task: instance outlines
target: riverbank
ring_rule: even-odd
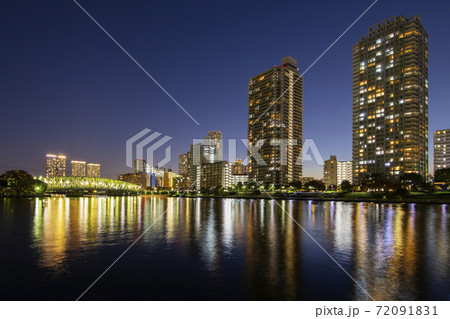
[[[333,194],[323,193],[308,193],[286,194],[264,194],[248,194],[244,193],[232,194],[189,194],[181,196],[181,194],[168,194],[165,196],[172,197],[199,198],[220,198],[243,199],[252,199],[256,200],[263,199],[275,199],[317,201],[332,201],[355,202],[393,203],[406,203],[429,204],[450,204],[450,192],[445,192],[441,193],[434,193],[430,194],[422,193],[411,193],[410,195],[402,196],[394,196],[390,194],[350,193],[337,193]]]
[[[270,199],[309,201],[331,201],[354,202],[392,203],[406,203],[429,204],[450,204],[450,192],[442,192],[429,194],[425,193],[414,193],[404,196],[394,196],[391,194],[376,193],[378,194],[364,193],[303,193],[268,193],[255,194],[249,193],[227,194],[182,194],[178,193],[168,194],[146,194],[146,196],[197,198],[224,199],[235,199],[272,200]],[[0,196],[0,199],[7,198],[26,198],[30,199],[56,197],[87,197],[108,196],[106,195],[74,195],[72,194],[56,196],[48,194],[43,194],[34,196]],[[111,195],[114,196],[145,196],[143,193],[139,195]]]
[[[52,196],[49,194],[40,194],[38,195],[0,195],[0,199],[28,199],[43,198],[47,198]]]

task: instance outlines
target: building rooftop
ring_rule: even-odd
[[[390,28],[395,25],[417,20],[417,21],[422,22],[420,15],[416,15],[410,18],[405,18],[407,17],[400,15],[402,16],[393,16],[378,23],[369,27],[368,29],[368,33],[367,34],[362,36],[361,40],[375,35],[380,32],[384,31],[386,29]]]

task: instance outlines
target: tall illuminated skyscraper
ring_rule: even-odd
[[[290,182],[301,180],[302,172],[302,165],[301,152],[302,148],[303,98],[303,79],[300,75],[296,60],[290,56],[283,58],[280,66],[275,66],[257,75],[249,80],[248,131],[249,147],[258,147],[258,141],[266,140],[258,151],[265,163],[258,163],[253,157],[249,157],[249,182],[255,180],[261,183],[286,185]],[[282,141],[292,140],[296,145],[282,146]]]
[[[87,177],[101,178],[100,177],[100,170],[101,166],[100,164],[88,163],[87,166]]]
[[[84,161],[71,161],[71,164],[72,176],[77,177],[82,177],[86,176],[86,162]]]
[[[384,178],[392,180],[406,173],[416,173],[426,176],[428,169],[428,41],[427,34],[421,23],[421,19],[418,15],[408,19],[403,16],[394,16],[369,28],[368,33],[360,38],[353,49],[353,181],[358,184],[368,173],[377,174]]]
[[[46,156],[46,177],[64,177],[65,175],[66,163],[66,156],[62,155],[58,155],[48,154]]]

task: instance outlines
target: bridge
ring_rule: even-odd
[[[49,177],[40,179],[47,184],[47,193],[72,193],[76,194],[85,193],[95,193],[117,195],[128,194],[133,193],[133,194],[141,192],[141,186],[126,182],[117,180],[103,178],[83,177]]]

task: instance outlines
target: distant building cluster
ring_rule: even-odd
[[[415,173],[424,177],[428,176],[428,35],[423,27],[420,15],[409,18],[402,16],[395,16],[370,27],[367,34],[361,37],[353,47],[353,69],[352,162],[341,162],[334,156],[325,162],[323,181],[326,185],[339,185],[344,179],[359,184],[368,176],[377,175],[386,180],[397,180],[404,174]],[[303,80],[297,67],[296,60],[291,57],[284,57],[281,64],[255,76],[249,80],[248,129],[249,148],[256,147],[263,162],[255,160],[253,155],[249,162],[249,177],[261,183],[288,185],[292,181],[302,180],[302,165],[296,160],[302,152],[303,102]],[[445,155],[445,133],[435,133],[435,168],[444,167],[446,160]],[[277,144],[277,140],[294,139],[295,143],[288,145],[283,159],[283,145]]]
[[[46,154],[46,178],[55,177],[66,177],[66,161],[67,157],[64,155]],[[87,165],[85,161],[81,161],[71,160],[71,176],[76,177],[89,177],[100,178],[100,164],[88,163]],[[87,174],[86,171],[86,166],[87,168]]]
[[[178,170],[180,177],[184,179],[186,185],[194,190],[214,190],[221,187],[226,188],[243,184],[248,183],[248,177],[247,168],[239,158],[234,164],[223,160],[223,146],[222,133],[219,131],[210,131],[203,139],[203,141],[191,145],[189,151],[183,154],[179,154],[178,161]]]
[[[248,148],[258,152],[262,161],[257,161],[250,155],[248,166],[243,165],[242,160],[238,159],[233,163],[223,160],[222,145],[222,133],[218,131],[209,132],[202,141],[191,145],[189,151],[184,154],[179,154],[179,174],[187,179],[192,187],[196,189],[213,190],[220,187],[227,188],[255,181],[262,184],[285,185],[301,179],[302,175],[302,162],[297,160],[301,158],[303,131],[303,80],[299,73],[297,62],[294,58],[288,56],[282,59],[280,66],[275,66],[255,76],[249,80],[248,91],[249,96],[248,113]],[[282,140],[296,141],[284,146]]]
[[[352,90],[352,161],[338,161],[334,155],[324,162],[322,182],[328,186],[339,186],[345,179],[359,185],[366,179],[377,175],[382,179],[395,181],[405,174],[417,174],[427,178],[428,172],[428,37],[419,15],[410,18],[395,16],[370,27],[367,34],[362,36],[353,47]],[[262,185],[288,185],[299,182],[305,183],[314,181],[313,177],[303,177],[302,155],[303,145],[303,80],[295,58],[286,55],[281,61],[281,65],[276,65],[249,79],[248,90],[248,167],[240,159],[232,163],[223,160],[223,143],[221,131],[211,131],[202,139],[195,141],[186,153],[178,154],[178,173],[149,165],[142,159],[135,160],[133,173],[119,175],[119,179],[144,187],[155,188],[212,190],[221,187],[225,188],[254,181]],[[450,168],[450,129],[435,131],[434,136],[434,169]],[[48,154],[47,159],[47,176],[65,176],[65,156]],[[72,176],[86,176],[86,161],[72,161]],[[87,164],[87,176],[100,177],[100,164]]]
[[[360,38],[353,48],[353,68],[352,161],[338,161],[336,155],[324,162],[322,182],[328,186],[339,186],[345,180],[358,185],[365,179],[377,175],[382,179],[395,181],[405,174],[414,173],[426,177],[428,173],[428,36],[422,25],[420,16],[409,17],[395,16],[370,27],[368,33]],[[277,65],[251,78],[248,85],[248,146],[249,160],[248,169],[241,166],[242,162],[230,163],[222,160],[222,141],[220,132],[210,132],[203,142],[191,145],[189,153],[179,155],[179,173],[200,188],[210,189],[219,186],[226,187],[240,181],[255,181],[259,184],[286,185],[301,181],[305,183],[311,180],[302,177],[303,119],[303,81],[294,58],[287,56]],[[448,129],[435,132],[434,140],[435,169],[448,167]],[[285,145],[280,141],[292,141]]]
[[[141,186],[143,189],[146,188],[175,189],[183,189],[188,187],[187,179],[169,169],[154,167],[146,163],[145,159],[136,159],[134,162],[134,173],[121,174],[118,178],[119,180],[127,182]]]

